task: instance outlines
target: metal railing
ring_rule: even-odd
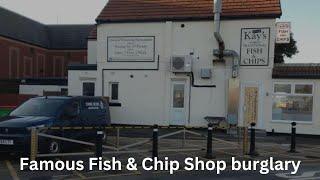
[[[258,156],[259,154],[256,148],[256,136],[255,123],[252,123],[249,129],[246,127],[242,129],[243,138],[242,136],[243,143],[228,141],[222,139],[213,137],[213,125],[209,123],[207,128],[191,127],[168,127],[155,125],[153,126],[118,126],[96,127],[67,127],[33,128],[31,130],[31,142],[30,159],[35,160],[36,158],[45,157],[70,156],[93,155],[100,157],[105,154],[119,154],[142,153],[150,153],[154,157],[158,157],[161,152],[179,152],[200,151],[204,151],[206,158],[210,159],[215,158],[213,146],[214,147],[213,141],[220,142],[224,144],[231,145],[234,149],[243,150],[243,155]],[[47,138],[72,143],[94,147],[95,151],[60,153],[47,154],[39,153],[39,138]],[[120,129],[147,129],[152,130],[152,137],[143,137],[143,139],[136,142],[120,145]],[[91,130],[95,132],[95,142],[89,142],[46,133],[47,129],[51,131],[49,132],[76,130],[80,131],[83,130]],[[176,148],[175,149],[166,147],[163,149],[159,149],[159,143],[163,139],[168,138],[172,138],[177,135],[182,135],[182,147]],[[186,147],[186,135],[193,135],[202,138],[201,140],[206,140],[206,144],[199,147]],[[296,123],[291,123],[291,143],[289,152],[293,153],[296,152]],[[112,129],[116,130],[116,135],[114,136],[116,141],[113,145],[105,145],[108,140],[108,136],[106,142],[103,142],[105,132]],[[138,149],[134,149],[134,148],[148,143],[152,145],[150,148]],[[159,135],[159,131],[164,130],[165,129],[173,129],[174,131]],[[200,133],[193,130],[194,129],[207,129],[207,133]],[[250,129],[250,137],[248,134]]]
[[[208,128],[198,127],[188,127],[168,126],[170,127],[156,125],[152,126],[118,126],[96,127],[55,127],[33,128],[31,131],[31,142],[30,159],[35,160],[36,158],[45,157],[70,156],[93,155],[100,157],[104,154],[117,154],[140,153],[151,153],[153,157],[157,157],[159,153],[164,152],[178,152],[199,151],[203,151],[207,150],[205,155],[209,158],[213,158],[213,152],[212,143],[213,139],[212,133],[213,129],[212,124],[208,124]],[[38,153],[39,146],[39,138],[47,138],[66,142],[95,147],[95,152],[80,152],[62,153],[58,153],[48,154]],[[137,142],[127,144],[120,146],[120,129],[148,129],[152,130],[152,137],[141,140]],[[48,130],[53,131],[84,130],[92,130],[96,132],[96,138],[95,142],[88,142],[80,140],[50,134],[43,132]],[[159,149],[159,140],[167,138],[172,137],[176,135],[182,135],[182,140],[183,148],[169,149]],[[187,148],[185,147],[187,134],[205,138],[207,142],[207,147]],[[111,129],[116,129],[116,142],[114,146],[105,145],[103,141],[104,132]],[[142,149],[136,150],[132,148],[148,143],[152,143],[152,148],[148,149]],[[208,129],[208,136],[191,130],[194,129]],[[167,133],[159,136],[159,131],[164,129],[171,129],[176,131]],[[216,139],[216,140],[224,141],[220,139]]]

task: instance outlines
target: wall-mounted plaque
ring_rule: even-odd
[[[107,38],[107,61],[112,62],[151,62],[155,61],[155,37],[153,36],[113,36]]]

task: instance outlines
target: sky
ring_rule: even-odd
[[[286,62],[303,63],[320,63],[320,48],[319,44],[320,40],[320,8],[319,10],[320,4],[320,0],[281,0],[282,6],[283,15],[279,21],[290,21],[292,25],[292,33],[294,33],[294,38],[297,42],[299,51],[299,53],[291,59],[286,59]]]
[[[95,19],[107,2],[109,0],[0,0],[0,6],[4,7],[11,10],[45,24],[93,24]],[[283,15],[278,21],[290,21],[292,24],[292,31],[294,34],[294,38],[297,40],[300,53],[291,59],[287,59],[286,62],[299,63],[320,63],[320,34],[319,36],[320,30],[320,0],[281,0]]]

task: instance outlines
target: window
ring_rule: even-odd
[[[54,77],[65,77],[65,61],[63,56],[54,56],[53,61],[53,73]]]
[[[9,54],[9,60],[10,58],[9,65],[9,77],[12,78],[19,78],[20,72],[18,71],[20,71],[19,67],[20,53],[19,49],[17,48],[10,47]]]
[[[110,93],[111,101],[118,101],[119,99],[119,83],[112,82],[111,84],[110,82],[110,88],[111,86]]]
[[[313,106],[313,84],[292,84],[288,83],[284,84],[275,83],[274,86],[273,102],[272,117],[273,120],[282,121],[289,121],[308,122],[312,122]]]
[[[63,96],[67,96],[68,94],[68,89],[66,88],[61,88],[61,93]]]
[[[77,113],[75,114],[80,114],[80,102],[77,100],[76,100],[73,102],[72,103],[70,107],[74,113],[75,112]]]
[[[10,115],[13,116],[41,116],[52,117],[56,116],[56,115],[65,102],[65,100],[61,99],[52,99],[34,98],[36,99],[31,99],[27,101],[13,111]]]
[[[173,89],[174,87],[173,92],[173,108],[184,108],[184,93],[185,85],[183,84],[174,84]]]
[[[24,71],[24,76],[25,78],[32,77],[32,73],[33,69],[32,70],[33,66],[32,63],[33,59],[29,57],[24,57],[24,68],[22,69],[24,69],[23,73]]]
[[[80,114],[80,101],[78,100],[76,100],[74,101],[65,107],[63,116],[63,120],[71,120],[77,118]]]
[[[274,87],[274,92],[277,93],[283,93],[290,94],[291,92],[291,84],[275,84]]]
[[[91,82],[84,82],[83,85],[83,96],[94,96],[95,88],[95,83]]]
[[[37,54],[37,76],[40,77],[44,77],[45,75],[45,56],[42,54]]]
[[[295,86],[295,93],[298,94],[312,94],[313,92],[313,87],[312,85],[298,84],[296,85]]]

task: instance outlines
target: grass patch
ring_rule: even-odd
[[[8,115],[11,111],[11,109],[0,109],[0,117],[2,117]]]

